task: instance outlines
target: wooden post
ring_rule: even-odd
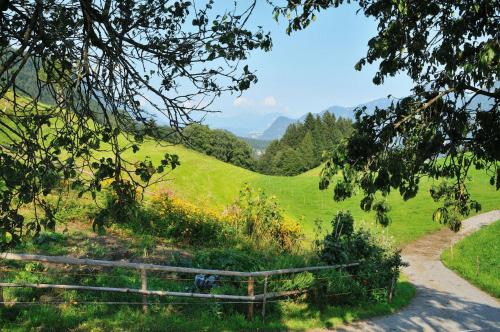
[[[451,258],[453,261],[454,257],[453,248],[453,243],[452,241],[450,247]]]
[[[391,283],[389,288],[388,297],[388,302],[390,303],[392,302],[395,286],[396,279],[394,275],[391,280]]]
[[[0,308],[4,307],[5,306],[4,303],[3,288],[4,287],[0,286]],[[3,277],[0,279],[4,279],[4,274],[2,273],[0,273],[0,277]]]
[[[249,297],[254,296],[254,281],[253,277],[249,277],[248,280],[247,290],[248,294]],[[252,320],[253,320],[254,307],[253,300],[251,300],[251,301],[248,305],[248,312],[247,319],[251,321]]]
[[[263,299],[262,312],[262,317],[263,323],[265,322],[265,318],[266,300],[267,290],[268,280],[268,276],[265,276],[264,283]]]
[[[479,256],[476,256],[477,269],[476,270],[476,277],[480,276],[479,275],[480,267],[480,263]]]
[[[141,290],[147,291],[147,278],[146,271],[145,269],[141,269]],[[147,295],[144,294],[142,297],[143,307],[143,311],[144,313],[148,313],[148,304]]]

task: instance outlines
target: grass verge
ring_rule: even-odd
[[[262,322],[260,315],[256,315],[254,321],[249,321],[239,312],[221,319],[218,313],[219,304],[210,301],[198,302],[194,304],[187,302],[175,302],[165,305],[151,305],[149,314],[142,313],[140,305],[135,306],[95,304],[49,305],[16,306],[0,309],[0,331],[65,331],[69,330],[98,332],[103,331],[230,331],[253,330],[288,330],[301,331],[313,328],[333,328],[361,319],[376,316],[390,314],[409,304],[415,293],[414,287],[402,278],[398,283],[393,303],[362,304],[354,307],[336,306],[327,306],[322,309],[310,306],[303,302],[297,302],[285,301],[277,304],[277,308]],[[188,311],[177,312],[182,305],[191,307]]]
[[[488,226],[487,226],[456,243],[453,247],[453,253],[450,247],[442,253],[441,257],[444,264],[472,283],[493,296],[500,299],[500,245],[498,241],[500,234],[500,220]]]

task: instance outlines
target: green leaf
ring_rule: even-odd
[[[489,65],[493,60],[495,57],[495,51],[491,45],[489,44],[488,43],[485,47],[485,49],[481,52],[480,59],[481,64],[485,65]]]
[[[4,240],[6,244],[7,242],[7,244],[12,242],[13,238],[12,234],[10,232],[6,231],[4,235]]]
[[[442,216],[442,212],[441,209],[437,209],[433,214],[433,220],[436,222],[441,223],[443,215]]]

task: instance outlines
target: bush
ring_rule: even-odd
[[[149,224],[145,226],[153,230],[153,234],[174,239],[189,245],[217,246],[230,246],[236,244],[248,244],[257,248],[264,248],[268,251],[275,249],[281,252],[288,252],[298,248],[302,234],[300,225],[284,217],[275,197],[269,197],[262,191],[253,189],[245,185],[236,201],[221,213],[209,208],[201,208],[178,198],[169,192],[164,192],[154,197],[152,201],[152,205],[149,209],[151,218]]]
[[[104,232],[106,228],[114,224],[127,224],[136,222],[141,216],[142,212],[143,212],[139,203],[139,193],[134,189],[130,183],[113,181],[109,186],[105,182],[104,201],[104,207],[93,214],[93,222],[92,226],[94,231]]]
[[[150,209],[153,216],[149,226],[155,235],[175,239],[186,244],[210,246],[213,245],[232,244],[236,237],[236,232],[226,219],[215,211],[204,209],[174,197],[170,192],[165,192],[154,197]]]
[[[279,250],[286,251],[290,251],[298,247],[302,236],[301,228],[299,224],[289,219],[285,218],[274,196],[269,197],[261,190],[255,190],[246,183],[235,203],[227,208],[224,215],[231,220],[234,226],[243,234],[251,238],[256,243],[262,246],[276,246]]]
[[[337,213],[332,222],[333,230],[322,241],[317,242],[318,254],[323,262],[330,265],[360,262],[359,266],[348,268],[349,276],[340,278],[345,285],[338,289],[339,285],[333,284],[333,291],[340,292],[348,291],[351,295],[355,294],[358,302],[362,299],[369,300],[377,300],[381,292],[386,293],[392,290],[392,284],[399,278],[400,268],[405,264],[401,261],[400,250],[396,249],[390,239],[376,235],[364,229],[354,230],[354,219],[350,213],[341,211]],[[326,288],[318,294],[327,294],[331,293],[330,279],[327,278]]]

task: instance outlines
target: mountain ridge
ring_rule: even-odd
[[[352,107],[348,107],[336,105],[330,107],[318,113],[311,113],[314,115],[322,115],[326,112],[329,112],[338,118],[340,117],[354,120],[354,109],[361,107],[366,107],[368,112],[372,112],[376,107],[381,108],[388,107],[394,98],[380,98]],[[304,121],[308,113],[307,113],[298,118],[293,118],[280,115],[271,124],[261,135],[254,137],[262,140],[272,140],[281,138],[290,124]]]

